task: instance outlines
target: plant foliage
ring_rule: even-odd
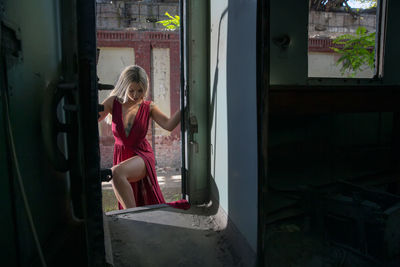
[[[339,36],[333,40],[334,45],[335,43],[339,47],[329,47],[334,51],[342,55],[336,63],[336,65],[342,64],[341,71],[342,75],[348,74],[349,76],[353,77],[359,72],[363,70],[367,66],[374,70],[375,48],[375,32],[371,33],[368,33],[365,27],[359,27],[357,29],[355,35],[347,34]]]
[[[164,14],[170,18],[170,19],[159,21],[156,23],[160,23],[168,30],[175,30],[180,27],[180,17],[178,15],[172,16],[167,12]]]

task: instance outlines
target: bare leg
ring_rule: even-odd
[[[122,200],[117,191],[116,190],[115,183],[114,185],[114,181],[112,178],[111,182],[113,190],[118,202],[122,204]]]
[[[145,164],[142,158],[138,156],[134,156],[112,167],[112,171],[113,175],[112,183],[115,194],[119,202],[120,202],[124,209],[136,207],[136,203],[134,198],[133,191],[129,182],[135,182],[145,177],[147,172]]]

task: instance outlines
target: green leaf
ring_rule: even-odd
[[[335,52],[340,53],[341,51],[341,50],[335,47],[328,47],[331,49]]]
[[[165,12],[165,15],[172,19],[174,19],[174,17],[173,17],[167,12]]]
[[[366,28],[361,26],[357,28],[356,33],[358,35],[362,35],[366,33]]]
[[[165,15],[170,18],[170,19],[159,21],[157,21],[157,23],[161,23],[166,29],[170,30],[174,30],[178,27],[180,27],[180,17],[178,15],[172,16],[167,12],[165,12]]]
[[[348,74],[350,76],[354,76],[358,72],[362,70],[367,64],[370,68],[374,68],[375,47],[375,33],[367,33],[366,27],[358,27],[356,31],[356,35],[345,34],[337,37],[332,42],[337,45],[341,45],[341,47],[329,47],[335,52],[341,54],[341,57],[337,60],[336,65],[341,65],[341,70],[342,75]]]

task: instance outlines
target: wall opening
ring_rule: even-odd
[[[179,0],[171,1],[148,1],[144,2],[132,1],[108,1],[96,0],[97,46],[100,50],[98,59],[97,72],[100,84],[114,85],[124,67],[136,64],[145,69],[150,81],[147,99],[153,101],[163,113],[170,117],[180,109],[181,88],[180,83],[180,39],[179,28],[169,29],[158,21],[169,19],[167,13],[173,16],[179,15]],[[160,188],[166,201],[169,202],[181,199],[182,194],[181,183],[181,133],[179,124],[172,132],[164,130],[151,119],[146,138],[152,147],[155,156],[157,177]],[[114,137],[110,125],[103,121],[99,123],[101,163],[101,169],[110,168],[113,164]],[[105,212],[118,209],[116,200],[111,183],[102,182],[103,196],[103,208]],[[111,90],[100,90],[99,95],[99,104],[109,95]]]

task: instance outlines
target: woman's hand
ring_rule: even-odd
[[[164,129],[170,131],[174,130],[179,123],[181,118],[181,114],[180,110],[178,111],[173,115],[169,118],[152,102],[151,105],[151,116],[154,121]]]

